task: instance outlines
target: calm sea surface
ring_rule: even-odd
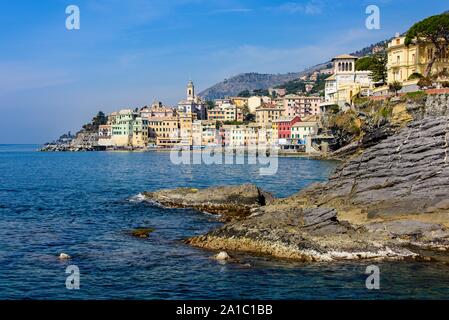
[[[372,291],[365,289],[365,270],[368,263],[306,264],[238,254],[239,259],[252,265],[249,269],[236,264],[222,265],[211,258],[214,252],[188,247],[180,241],[192,235],[204,233],[220,225],[215,217],[190,210],[163,209],[138,201],[138,192],[184,186],[195,187],[252,182],[280,197],[287,196],[312,183],[326,180],[338,163],[294,158],[279,158],[279,172],[273,176],[260,176],[258,165],[172,165],[168,153],[36,153],[37,146],[0,145],[0,299],[265,299],[344,299],[449,298],[449,266],[425,263],[379,263],[381,274],[381,289]],[[68,290],[65,285],[67,265],[77,265],[80,270],[80,290]],[[152,227],[156,229],[147,240],[130,237],[129,230],[140,227]],[[62,252],[70,254],[72,259],[63,263],[56,258]]]

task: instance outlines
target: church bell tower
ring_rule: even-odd
[[[187,100],[189,101],[193,101],[195,97],[194,88],[193,82],[190,80],[187,86]]]

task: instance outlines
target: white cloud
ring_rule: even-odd
[[[323,2],[314,0],[304,4],[296,2],[287,2],[280,5],[276,7],[270,8],[273,10],[285,13],[292,14],[299,14],[297,13],[311,15],[321,14],[323,10]]]
[[[254,10],[247,8],[229,8],[225,9],[219,9],[211,11],[210,14],[218,14],[235,13],[244,13],[251,12]]]

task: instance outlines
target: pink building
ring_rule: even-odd
[[[296,116],[305,117],[311,115],[316,115],[320,114],[320,105],[324,100],[320,97],[312,96],[308,96],[286,95],[282,100],[283,107],[285,108],[285,116],[292,117]]]

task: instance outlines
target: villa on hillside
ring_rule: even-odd
[[[332,76],[328,77],[325,81],[325,102],[321,104],[321,109],[325,109],[322,106],[333,105],[337,104],[341,107],[351,104],[354,97],[360,94],[369,96],[372,92],[374,84],[371,78],[371,71],[356,71],[355,66],[358,57],[345,54],[336,57],[332,59],[334,72]]]
[[[388,84],[395,82],[400,82],[404,88],[399,92],[411,92],[419,90],[418,84],[419,78],[410,76],[415,75],[424,76],[429,62],[432,58],[435,52],[435,46],[429,41],[422,41],[419,43],[413,43],[407,46],[405,43],[405,37],[398,34],[388,43],[387,53],[388,57],[387,69],[388,77]],[[442,55],[437,58],[431,69],[431,75],[448,74],[449,70],[449,44]],[[375,95],[387,95],[389,89],[387,85],[375,90]]]

